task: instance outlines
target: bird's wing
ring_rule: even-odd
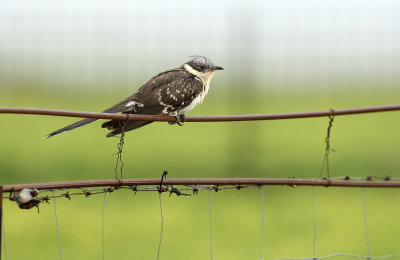
[[[182,68],[177,68],[158,74],[146,82],[137,92],[102,112],[108,113],[117,113],[156,114],[160,114],[164,113],[169,114],[189,105],[196,96],[201,93],[203,87],[200,81],[194,78],[194,76]],[[48,138],[59,134],[88,124],[97,120],[89,118],[82,120],[53,132],[46,136]],[[122,125],[120,121],[113,120],[103,123],[102,127],[113,130],[108,136],[114,135],[120,133]],[[137,122],[133,121],[126,123],[130,125],[125,127],[125,131],[135,129],[151,122]]]
[[[159,105],[163,107],[162,113],[166,114],[170,114],[180,110],[185,107],[191,104],[196,97],[203,92],[203,84],[191,74],[185,71],[180,76],[173,79],[168,84],[164,84],[153,90],[153,95],[155,94],[156,101]]]
[[[145,83],[136,93],[111,107],[105,110],[104,112],[113,113],[120,112],[125,113],[148,114],[157,114],[173,112],[187,106],[198,95],[203,91],[203,84],[190,73],[183,69],[174,69],[159,74],[154,77]]]
[[[145,97],[148,91],[152,89],[156,89],[160,87],[164,84],[167,84],[177,76],[182,69],[172,69],[172,70],[161,73],[157,75],[145,83],[137,92],[118,103],[107,109],[102,112],[107,113],[116,113],[120,112],[125,113],[131,113],[154,114],[160,114],[163,108],[158,106],[157,100],[151,97]],[[87,118],[57,130],[45,136],[47,138],[66,132],[85,125],[93,122],[99,119]]]
[[[158,98],[158,89],[161,89],[168,85],[169,83],[174,81],[181,76],[185,72],[178,68],[179,69],[173,69],[159,74],[155,76],[146,82],[143,86],[139,88],[137,92],[118,103],[107,109],[102,112],[111,113],[123,112],[146,114],[157,114],[161,112],[158,107],[159,103]]]
[[[133,95],[110,109],[125,108],[124,113],[147,114],[170,114],[187,106],[192,102],[194,98],[201,93],[203,89],[203,85],[188,72],[182,70],[178,71],[176,70],[158,75],[150,80]],[[125,121],[111,120],[102,124],[102,127],[113,131],[108,134],[107,137],[113,136],[125,131],[133,130],[148,124],[152,122],[144,121]]]

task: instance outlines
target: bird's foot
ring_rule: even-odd
[[[186,117],[184,114],[182,114],[180,115],[175,116],[176,120],[175,122],[167,122],[171,125],[178,124],[179,126],[183,126],[184,121],[185,123]]]

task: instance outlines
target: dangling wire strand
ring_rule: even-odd
[[[263,260],[263,240],[264,222],[264,200],[263,187],[262,185],[260,186],[261,192],[261,237],[260,254],[260,259]]]
[[[4,215],[4,211],[1,213],[3,214],[2,217],[2,223],[3,229],[2,227],[3,239],[3,244],[4,252],[5,260],[9,259],[8,258],[7,249],[6,239],[5,224]]]
[[[317,233],[316,228],[317,230],[316,221],[316,210],[315,193],[315,186],[313,186],[313,232],[314,230],[313,235],[313,259],[317,259],[316,254],[316,239]]]
[[[362,187],[362,192],[363,210],[364,222],[365,230],[366,242],[368,254],[368,258],[372,257],[371,256],[370,249],[369,235],[368,231],[367,218],[366,207],[365,196],[364,187]]]
[[[117,155],[116,163],[114,171],[115,171],[115,178],[118,179],[118,174],[122,180],[123,174],[123,169],[124,163],[122,159],[122,155],[124,143],[124,139],[125,133],[126,132],[122,131],[119,142],[117,146],[117,150],[118,150],[116,155]]]
[[[3,241],[4,248],[4,252],[5,258],[7,260],[8,258],[6,242],[5,221],[4,218],[3,195],[3,186],[0,186],[0,217],[1,221],[0,226],[0,260],[1,260],[2,244],[1,242]]]
[[[8,260],[7,246],[6,241],[5,223],[4,216],[4,211],[2,212],[3,214],[2,222],[3,228],[2,227],[3,239],[3,244],[4,252],[5,260]]]
[[[212,243],[213,245],[212,240],[212,206],[211,193],[212,189],[213,188],[209,187],[209,200],[210,216],[210,252],[211,260],[213,260],[213,252]]]
[[[56,226],[57,231],[58,243],[60,258],[61,260],[63,259],[61,247],[60,237],[58,221],[56,205],[55,194],[54,190],[52,191],[53,195],[53,200],[55,216]]]
[[[120,175],[120,178],[122,181],[123,177],[123,171],[124,163],[122,159],[123,145],[124,147],[125,139],[124,141],[125,133],[125,128],[127,125],[128,120],[129,122],[129,114],[125,114],[127,115],[127,120],[122,122],[121,133],[121,134],[118,145],[117,146],[117,150],[118,150],[116,155],[117,155],[116,163],[114,171],[115,171],[115,178],[118,179],[118,175]],[[118,168],[119,164],[120,166],[118,170]]]
[[[161,227],[159,243],[158,248],[157,256],[157,260],[159,259],[161,245],[163,232],[163,217],[162,204],[162,200],[161,198],[162,192],[159,192],[159,201],[160,207],[161,223]]]
[[[325,143],[326,143],[324,159],[322,165],[320,172],[320,177],[321,179],[323,175],[323,171],[326,165],[327,178],[329,179],[330,177],[329,158],[330,151],[334,151],[330,146],[330,140],[331,128],[332,128],[335,115],[335,111],[332,109],[331,108],[332,115],[329,116],[329,124],[327,129],[327,133],[325,139]]]
[[[105,218],[105,210],[106,196],[107,192],[108,191],[104,190],[103,206],[102,213],[102,252],[103,260],[105,259],[105,224],[104,226]]]

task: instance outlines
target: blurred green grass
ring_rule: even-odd
[[[318,177],[325,148],[324,140],[328,123],[328,118],[305,119],[231,123],[187,123],[184,127],[170,126],[165,123],[155,123],[127,134],[123,157],[125,163],[124,178],[160,177],[163,170],[168,170],[171,177]],[[18,115],[1,115],[3,124],[0,137],[0,179],[3,184],[110,178],[114,177],[115,155],[118,138],[104,138],[106,132],[99,127],[99,122],[47,140],[43,135],[77,120],[72,118]],[[332,176],[387,176],[400,176],[398,158],[400,112],[335,117],[331,138],[332,151],[330,159]],[[288,112],[389,104],[398,103],[399,91],[395,90],[390,92],[353,90],[301,92],[282,92],[254,91],[245,93],[232,90],[228,95],[226,89],[212,90],[204,103],[189,114],[234,114]],[[156,257],[160,225],[158,198],[157,193],[138,193],[135,197],[129,191],[119,191],[106,196],[106,259],[147,259]],[[264,259],[311,256],[313,235],[312,208],[312,188],[264,187],[265,201]],[[260,192],[255,190],[213,192],[213,251],[215,259],[259,259],[259,252],[261,215]],[[349,188],[316,188],[317,218],[317,256],[340,252],[366,255],[366,248],[362,210],[361,190]],[[164,219],[164,234],[160,259],[209,259],[209,233],[208,191],[190,198],[163,195]],[[57,241],[52,205],[41,204],[40,215],[35,210],[21,211],[11,202],[5,200],[5,216],[8,253],[9,259],[53,259],[58,257]],[[101,225],[102,195],[87,198],[59,199],[57,203],[64,259],[101,259]],[[132,93],[121,91],[97,93],[55,91],[31,89],[3,90],[0,100],[0,106],[38,107],[92,111],[100,111]],[[367,189],[366,194],[368,221],[372,255],[397,253],[400,230],[396,224],[400,214],[398,190]]]

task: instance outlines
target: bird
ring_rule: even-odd
[[[216,66],[207,58],[203,56],[190,56],[191,60],[179,67],[162,72],[151,78],[133,94],[102,112],[107,113],[138,114],[159,115],[166,115],[175,116],[177,125],[182,125],[185,119],[185,113],[191,111],[193,108],[202,103],[209,90],[211,80],[217,70],[223,70],[221,66]],[[130,121],[110,120],[102,124],[101,127],[111,131],[105,137],[110,137],[133,130],[152,123],[152,121]],[[67,126],[66,126],[47,135],[44,137],[49,138],[74,129],[88,124],[98,120],[93,118],[87,118]]]

